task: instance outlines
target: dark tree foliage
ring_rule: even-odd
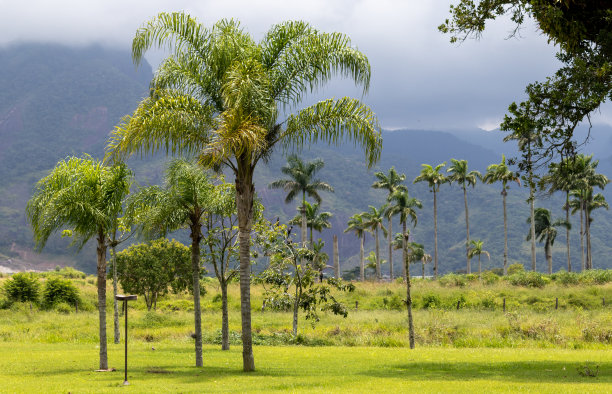
[[[15,273],[12,277],[6,280],[3,285],[2,289],[7,298],[10,302],[38,302],[40,294],[40,285],[37,276],[33,273]]]
[[[79,301],[79,291],[69,279],[64,279],[58,276],[54,276],[49,278],[46,282],[43,291],[43,304],[49,308],[59,303],[64,302],[71,305],[76,305]]]

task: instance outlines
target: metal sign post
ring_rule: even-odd
[[[128,301],[135,300],[137,299],[137,295],[116,295],[115,298],[120,301],[124,301],[125,319],[125,336],[124,334],[125,342],[125,375],[123,385],[129,385],[128,378],[128,356],[127,358],[128,352],[128,308],[127,310]]]

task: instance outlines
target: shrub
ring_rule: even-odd
[[[467,283],[467,281],[464,275],[456,274],[451,273],[440,277],[438,281],[439,281],[440,285],[445,286],[449,286],[464,287]]]
[[[516,286],[531,287],[541,288],[545,286],[550,280],[541,274],[537,272],[529,271],[531,272],[521,272],[513,274],[509,278],[511,284]]]
[[[440,307],[442,303],[440,297],[436,294],[428,294],[423,297],[422,304],[422,308],[425,309],[434,308],[438,308]]]
[[[482,274],[482,282],[487,285],[492,285],[498,282],[500,278],[499,276],[494,273],[490,271],[487,271]]]
[[[50,277],[46,283],[43,292],[43,302],[46,307],[51,307],[58,303],[64,302],[70,305],[75,305],[79,300],[79,295],[78,291],[71,281],[69,280],[58,277]]]
[[[73,311],[73,307],[72,307],[68,304],[65,302],[60,302],[56,304],[55,303],[54,310],[57,311],[58,313],[67,314],[68,314]]]
[[[6,280],[3,286],[3,290],[9,302],[38,302],[40,291],[40,287],[38,279],[36,275],[32,273],[16,273],[10,278]]]
[[[599,269],[595,270],[589,270],[582,272],[579,276],[579,282],[587,284],[604,284],[612,282],[612,270],[602,270]]]
[[[570,272],[562,271],[558,272],[558,273],[551,275],[551,279],[558,283],[566,286],[571,285],[575,285],[579,283],[579,274]]]
[[[386,309],[393,310],[401,310],[403,309],[405,304],[403,300],[396,294],[393,295],[393,296],[389,298],[385,297],[383,299],[383,304]]]
[[[511,275],[523,272],[525,272],[525,270],[523,264],[518,263],[514,263],[514,264],[509,265],[507,271],[508,275]]]

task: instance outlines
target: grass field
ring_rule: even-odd
[[[414,280],[414,313],[417,349],[409,350],[404,285],[400,283],[357,283],[355,292],[336,294],[349,308],[348,318],[321,312],[321,320],[314,326],[301,315],[298,338],[291,336],[291,312],[261,310],[263,289],[257,285],[252,286],[253,334],[257,372],[245,374],[241,370],[240,322],[238,284],[231,284],[229,291],[231,351],[220,351],[220,301],[218,287],[212,282],[207,285],[208,292],[202,299],[205,368],[195,368],[193,344],[193,303],[189,294],[169,295],[159,300],[157,311],[147,311],[142,299],[130,304],[130,387],[123,387],[123,344],[109,344],[109,365],[118,371],[105,373],[93,372],[98,367],[96,294],[95,281],[90,277],[73,279],[81,298],[78,314],[67,304],[45,309],[34,304],[0,302],[6,309],[0,309],[0,392],[108,392],[120,390],[135,392],[303,392],[555,392],[606,393],[612,390],[612,282],[567,285],[553,281],[537,288],[511,285],[507,280],[490,283],[469,280],[463,283],[423,280]],[[108,338],[112,343],[112,293],[109,283]]]
[[[114,372],[93,372],[97,365],[97,350],[93,344],[60,343],[54,344],[0,343],[0,392],[114,392],[123,391],[148,393],[155,392],[270,392],[274,391],[349,392],[501,392],[600,393],[612,392],[612,353],[608,350],[463,349],[424,348],[411,350],[404,348],[269,346],[256,346],[254,351],[257,369],[254,373],[241,373],[241,352],[237,347],[223,353],[218,347],[204,346],[204,368],[191,367],[194,363],[192,345],[162,343],[153,350],[150,344],[137,342],[130,346],[129,373],[130,386],[123,388],[123,345],[109,345],[109,364],[118,370]],[[596,377],[583,376],[576,370],[586,367],[599,371]]]

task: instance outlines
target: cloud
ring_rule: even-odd
[[[449,37],[438,32],[436,27],[448,17],[448,6],[457,1],[345,0],[312,0],[308,1],[270,0],[176,0],[172,2],[157,0],[140,1],[112,0],[40,0],[13,2],[0,0],[2,12],[0,16],[0,45],[23,41],[61,42],[71,45],[85,45],[96,43],[128,49],[135,32],[141,25],[161,11],[186,11],[208,26],[223,17],[240,20],[245,29],[258,39],[274,24],[289,19],[301,19],[324,31],[339,31],[349,35],[353,43],[369,57],[373,70],[372,85],[369,93],[364,99],[378,114],[384,127],[408,127],[429,129],[489,127],[493,119],[501,119],[510,103],[521,99],[527,83],[545,78],[559,66],[554,57],[555,50],[532,24],[527,23],[521,38],[506,39],[513,26],[510,21],[502,19],[488,25],[481,41],[469,40],[460,45],[449,44]],[[326,95],[339,96],[361,96],[361,91],[350,84],[339,80],[310,100]],[[612,118],[609,106],[599,118],[610,124]],[[159,53],[153,52],[148,58],[154,63],[159,61]]]

